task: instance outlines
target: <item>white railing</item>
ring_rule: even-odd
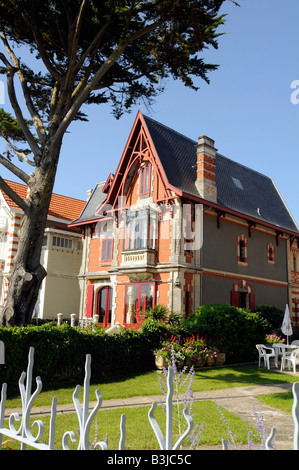
[[[32,384],[32,375],[34,359],[34,348],[30,348],[29,352],[27,372],[22,372],[19,382],[19,386],[22,403],[22,417],[17,413],[12,413],[8,420],[8,427],[5,427],[5,411],[7,384],[2,385],[0,408],[0,450],[2,446],[2,437],[6,436],[21,442],[21,450],[25,450],[27,446],[42,450],[54,450],[56,417],[57,413],[57,398],[53,398],[52,403],[48,443],[42,443],[44,432],[44,423],[40,420],[34,421],[32,427],[38,428],[35,436],[30,429],[30,415],[36,398],[42,390],[42,382],[40,377],[36,377],[36,390],[31,394]],[[174,371],[173,367],[169,365],[167,378],[166,413],[166,431],[164,436],[155,418],[156,402],[152,404],[148,414],[149,421],[158,442],[160,450],[178,450],[186,436],[192,431],[194,423],[186,407],[183,412],[184,418],[187,424],[187,429],[179,437],[175,444],[172,444],[173,434],[173,395],[174,391],[173,378]],[[79,437],[78,450],[90,450],[89,437],[91,426],[102,404],[102,398],[100,390],[96,390],[96,404],[89,414],[90,400],[91,356],[86,355],[83,401],[82,407],[78,399],[80,388],[78,384],[73,394],[73,400],[79,424]],[[299,383],[294,383],[292,387],[294,399],[292,413],[295,425],[293,441],[293,450],[299,450]],[[122,414],[120,420],[120,429],[119,450],[125,450],[126,430],[126,415]],[[62,443],[63,450],[69,450],[69,440],[76,443],[76,434],[72,431],[68,431],[63,434]],[[272,443],[277,430],[273,427],[266,441],[265,446],[266,450],[273,450]],[[108,451],[107,442],[101,441],[96,443],[93,447]],[[227,441],[222,439],[222,446],[224,450],[228,449]],[[20,422],[19,429],[16,428],[16,422]]]

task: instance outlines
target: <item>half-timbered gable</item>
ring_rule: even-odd
[[[292,294],[289,278],[296,279],[294,264],[288,267],[287,256],[292,242],[292,253],[297,253],[294,240],[298,240],[298,228],[271,179],[223,156],[216,150],[213,139],[201,135],[197,142],[138,112],[116,171],[92,191],[81,217],[73,222],[71,226],[80,226],[85,240],[82,269],[80,274],[81,292],[81,317],[97,316],[104,327],[117,322],[126,326],[139,326],[143,313],[157,303],[166,305],[170,311],[181,312],[187,315],[204,303],[224,303],[254,309],[261,304],[274,304],[283,309]],[[299,311],[299,302],[294,302],[294,310]]]

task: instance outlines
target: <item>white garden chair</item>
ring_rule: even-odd
[[[299,340],[293,340],[291,343],[291,345],[298,345],[299,348]]]
[[[276,356],[274,349],[274,348],[269,347],[264,345],[265,344],[256,344],[256,347],[258,351],[259,355],[259,366],[260,368],[261,360],[262,359],[264,359],[264,366],[270,369],[270,359],[271,357],[275,358]]]
[[[286,363],[288,363],[289,367],[289,371],[291,368],[291,363],[293,367],[293,372],[296,373],[296,365],[299,364],[299,348],[296,348],[298,349],[294,349],[291,353],[285,353],[282,357],[282,369],[284,368]]]

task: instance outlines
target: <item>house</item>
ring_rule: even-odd
[[[80,317],[87,318],[99,315],[99,322],[105,326],[118,322],[127,327],[138,326],[142,313],[157,303],[168,306],[169,311],[191,313],[200,305],[210,303],[225,303],[254,310],[260,304],[274,305],[284,309],[287,302],[292,304],[287,257],[291,241],[298,240],[298,228],[271,178],[263,175],[220,154],[211,138],[201,135],[197,142],[138,112],[115,174],[110,174],[107,181],[100,183],[91,191],[86,205],[80,216],[68,226],[81,229],[83,237],[83,261],[79,276],[81,294]],[[299,283],[297,301],[299,310]]]
[[[60,313],[69,318],[71,313],[79,314],[80,294],[78,282],[78,276],[82,258],[82,239],[80,231],[75,228],[70,229],[68,225],[73,219],[78,217],[84,208],[86,201],[76,199],[57,194],[52,194],[44,237],[41,258],[41,263],[48,273],[42,284],[37,303],[35,307],[34,316],[44,319],[57,319],[57,314]],[[9,281],[9,275],[13,268],[14,258],[18,248],[18,233],[22,222],[23,212],[4,192],[0,191],[0,305],[2,309],[5,304]],[[23,184],[5,180],[8,185],[24,200],[28,194],[28,187]]]

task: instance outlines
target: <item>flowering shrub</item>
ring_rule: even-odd
[[[177,363],[179,363],[185,360],[185,356],[182,351],[182,348],[178,342],[176,342],[176,337],[172,337],[172,341],[164,341],[159,349],[154,351],[154,355],[156,356],[165,358],[166,362],[170,363],[172,358]]]
[[[270,344],[278,343],[282,343],[285,342],[285,339],[280,337],[275,334],[267,334],[265,340],[266,338],[266,342]]]

